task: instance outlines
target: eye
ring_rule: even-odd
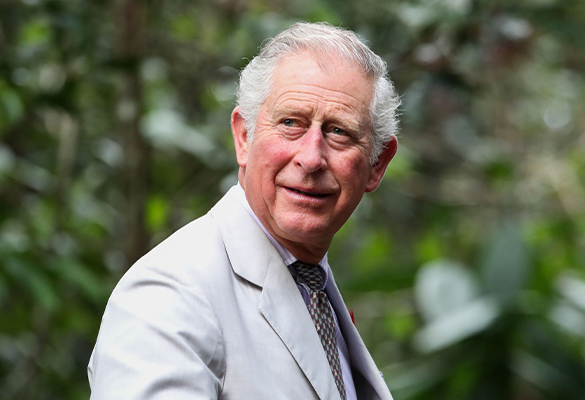
[[[295,120],[289,118],[282,120],[283,125],[287,126],[288,127],[294,127],[295,125]]]
[[[346,133],[343,129],[336,127],[335,126],[332,130],[332,133],[336,135],[345,135]]]

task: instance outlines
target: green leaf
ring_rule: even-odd
[[[152,195],[148,200],[146,210],[146,216],[147,224],[149,228],[152,232],[157,232],[162,230],[165,226],[169,213],[169,208],[168,201],[160,195]]]
[[[42,18],[38,18],[30,21],[22,28],[20,39],[21,39],[22,44],[34,45],[39,44],[48,43],[50,39],[50,25],[48,19]]]

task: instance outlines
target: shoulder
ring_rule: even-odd
[[[98,338],[89,367],[90,381],[92,385],[92,398],[101,399],[112,398],[112,393],[124,393],[130,398],[148,398],[155,382],[162,383],[167,373],[173,376],[179,386],[187,388],[191,391],[211,394],[219,392],[225,368],[225,347],[221,328],[209,296],[213,282],[213,274],[222,273],[230,269],[218,230],[211,217],[205,216],[180,229],[135,263],[122,278],[114,290],[108,302],[102,321]],[[188,375],[200,377],[199,381],[181,380]],[[151,368],[153,361],[157,365],[156,369]],[[162,376],[158,371],[166,371]]]
[[[227,249],[233,246],[243,246],[239,230],[249,223],[241,220],[248,213],[239,203],[233,191],[229,191],[209,213],[185,225],[159,244],[134,264],[121,279],[112,294],[109,303],[125,300],[129,298],[150,302],[155,290],[157,301],[168,298],[185,308],[192,302],[213,302],[216,298],[221,297],[221,293],[229,290],[234,280],[231,259],[235,258],[233,254],[229,255]],[[225,225],[238,220],[238,228]],[[246,238],[248,245],[252,239],[249,234]],[[172,307],[173,303],[165,306]]]
[[[222,262],[227,262],[227,257],[225,253],[224,239],[221,235],[217,224],[211,216],[207,214],[181,228],[159,244],[137,262],[129,271],[155,270],[164,275],[173,275],[186,284],[194,274],[198,275],[209,271],[209,264],[217,265]]]

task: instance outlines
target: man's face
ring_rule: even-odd
[[[237,108],[231,117],[240,169],[240,180],[252,209],[267,230],[297,257],[306,262],[317,262],[327,249],[333,236],[351,215],[365,192],[374,190],[378,186],[386,167],[397,149],[394,139],[375,166],[370,166],[369,159],[372,149],[372,132],[369,108],[372,97],[372,83],[356,67],[342,63],[333,56],[324,71],[309,54],[304,53],[287,57],[281,61],[274,73],[274,84],[271,93],[261,108],[257,119],[253,142],[249,143],[245,136],[244,122]]]

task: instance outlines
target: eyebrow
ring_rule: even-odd
[[[358,133],[363,131],[364,125],[363,123],[352,118],[344,118],[337,115],[331,115],[323,123],[323,125],[340,125],[340,127]],[[308,118],[307,115],[314,115],[314,107],[307,105],[302,108],[280,105],[275,107],[274,114],[277,117],[289,115],[295,117]]]
[[[363,124],[359,121],[351,121],[346,119],[333,117],[334,118],[330,118],[330,124],[337,125],[338,123],[341,127],[349,130],[356,133],[361,133],[363,130]]]

